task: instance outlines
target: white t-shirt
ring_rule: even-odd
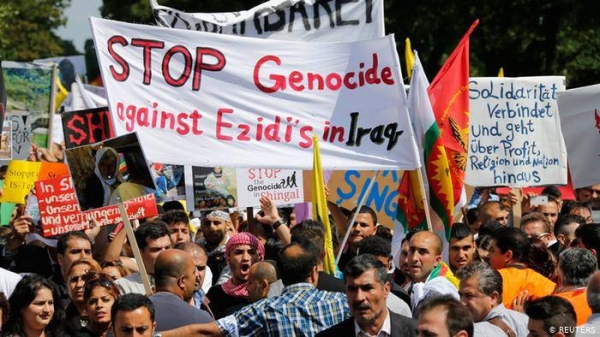
[[[4,293],[7,299],[10,297],[15,288],[17,284],[22,278],[21,276],[6,269],[0,268],[0,292]]]

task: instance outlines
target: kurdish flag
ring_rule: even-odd
[[[325,233],[324,242],[325,248],[324,267],[324,271],[329,274],[335,276],[337,272],[337,267],[335,261],[335,257],[333,249],[332,233],[328,214],[327,201],[325,193],[325,188],[324,177],[322,169],[318,140],[318,136],[313,136],[313,159],[312,182],[312,198],[313,218],[323,224]]]
[[[448,215],[454,205],[451,200],[453,196],[447,158],[438,127],[427,92],[428,82],[418,56],[416,54],[412,71],[412,75],[408,100],[409,112],[415,133],[416,141],[421,156],[424,160],[423,172],[424,180],[424,190],[429,194],[428,198],[432,209],[438,214],[445,224],[449,224]],[[417,171],[405,171],[399,189],[398,213],[397,218],[408,230],[417,227],[427,228],[423,198],[418,181]]]
[[[456,208],[460,208],[461,198],[464,194],[464,178],[467,160],[467,150],[469,127],[469,36],[478,24],[480,20],[476,20],[470,27],[435,78],[428,89],[428,93],[432,108],[439,128],[440,134],[446,153],[451,181],[452,194],[444,195],[445,191],[439,190],[445,199],[440,201],[446,210],[445,217],[440,216],[446,228],[446,236],[449,237],[450,228]],[[432,207],[439,216],[439,212],[432,200]],[[430,180],[431,185],[437,183]]]

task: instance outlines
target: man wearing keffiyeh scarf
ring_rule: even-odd
[[[254,235],[246,232],[242,232],[232,236],[227,242],[225,250],[225,258],[233,276],[223,284],[214,286],[208,291],[207,296],[210,300],[211,309],[217,319],[232,313],[241,307],[249,304],[247,285],[250,267],[255,263],[264,259],[264,247]]]

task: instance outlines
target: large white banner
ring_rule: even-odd
[[[327,169],[414,169],[420,166],[413,134],[406,108],[406,100],[393,36],[373,40],[348,43],[323,43],[285,42],[136,25],[91,18],[92,28],[117,136],[136,130],[150,161],[206,166],[231,166],[309,169],[312,164],[312,136],[317,136],[320,142],[323,167]]]
[[[594,85],[585,87],[568,90],[558,95],[558,104],[559,108],[563,134],[569,156],[568,160],[574,188],[579,188],[588,187],[600,183],[600,85]]]
[[[295,40],[329,42],[342,42],[372,39],[384,36],[383,0],[355,0],[351,1],[337,0],[333,1],[313,0],[272,0],[246,11],[223,13],[188,13],[169,7],[158,5],[156,0],[150,0],[155,16],[158,25],[166,27],[251,37],[265,38],[283,40]]]
[[[565,90],[564,77],[558,76],[541,77],[501,78],[471,78],[469,83],[470,99],[470,121],[469,150],[465,182],[473,186],[500,186],[523,187],[567,183],[567,170],[566,149],[562,135],[556,99],[559,92]]]

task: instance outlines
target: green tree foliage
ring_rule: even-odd
[[[66,20],[63,14],[64,9],[70,4],[70,0],[1,0],[0,5],[0,59],[19,61],[30,61],[34,59],[58,56],[63,55],[66,45],[59,37],[54,34],[53,30],[65,24]]]
[[[4,69],[5,76],[4,77],[7,96],[10,97],[8,111],[20,110],[27,111],[47,111],[48,102],[51,88],[50,84],[51,82],[52,71],[48,69],[38,69],[12,68],[10,69]]]
[[[592,0],[515,0],[511,1],[499,0],[477,1],[473,0],[453,1],[435,0],[417,1],[385,0],[386,32],[395,34],[398,41],[398,50],[402,59],[404,54],[404,38],[410,37],[413,48],[418,50],[427,75],[432,79],[470,25],[479,18],[481,22],[471,37],[471,76],[496,76],[500,67],[504,68],[506,76],[514,77],[523,76],[566,75],[568,88],[594,84],[600,79],[600,59],[596,56],[600,50],[600,7]],[[148,0],[104,0],[102,11],[103,16],[127,22],[154,23]],[[250,9],[263,1],[209,0],[196,1],[186,0],[159,0],[159,4],[190,12],[226,12]]]
[[[405,37],[410,37],[413,49],[418,50],[428,76],[431,80],[472,22],[479,18],[480,22],[470,40],[471,76],[496,76],[500,67],[504,68],[507,77],[557,75],[566,75],[568,88],[597,84],[600,73],[600,58],[596,57],[600,48],[599,6],[590,0],[577,1],[561,0],[521,0],[507,1],[499,0],[477,1],[470,0],[451,2],[438,0],[422,1],[410,1],[386,0],[386,24],[387,32],[396,34],[403,52]]]

